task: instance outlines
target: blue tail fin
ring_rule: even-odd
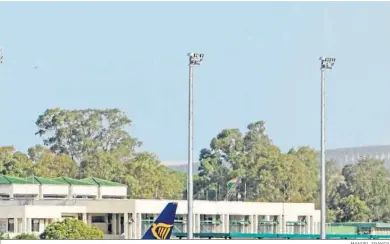
[[[167,205],[157,218],[152,225],[146,232],[142,238],[143,239],[170,239],[170,238],[173,228],[175,217],[176,216],[177,204],[176,202],[172,202],[167,204]]]

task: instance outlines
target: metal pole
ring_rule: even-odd
[[[321,219],[321,228],[320,226],[321,239],[326,239],[326,178],[326,170],[325,165],[326,167],[325,156],[325,70],[323,67],[321,70]]]
[[[326,208],[327,210],[326,201],[326,170],[325,147],[325,70],[331,70],[335,63],[336,59],[333,57],[320,57],[321,65],[321,171],[320,169],[321,175],[320,185],[321,187],[321,223],[320,227],[321,239],[326,239]]]
[[[193,239],[193,154],[193,96],[193,66],[200,65],[204,55],[201,53],[188,53],[189,59],[189,110],[188,139],[188,178],[187,199],[188,207],[187,228],[188,226],[187,235],[187,239]]]
[[[193,162],[193,67],[191,63],[189,65],[189,110],[188,139],[188,178],[187,201],[188,205],[187,230],[188,235],[186,239],[193,239],[193,168],[192,170]]]

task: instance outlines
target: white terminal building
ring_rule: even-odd
[[[89,225],[94,226],[102,230],[106,239],[139,239],[170,200],[149,200],[127,199],[127,186],[119,183],[93,178],[78,180],[63,177],[52,179],[37,177],[19,178],[8,176],[0,176],[0,233],[7,233],[12,236],[22,233],[33,233],[38,235],[43,232],[46,226],[55,221],[70,217],[82,220]],[[210,201],[199,201],[195,200],[193,204],[193,219],[194,233],[227,233],[231,232],[252,233],[278,233],[319,234],[320,210],[315,210],[314,203],[274,203],[252,202]],[[186,228],[187,202],[183,200],[178,200],[177,214],[173,232],[187,232]]]

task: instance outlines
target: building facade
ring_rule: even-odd
[[[127,187],[121,184],[93,178],[80,180],[65,178],[48,179],[37,177],[31,177],[23,179],[14,177],[2,176],[0,180],[0,232],[7,233],[11,236],[23,233],[41,234],[49,223],[66,218],[77,218],[92,226],[99,228],[103,231],[106,239],[139,239],[170,200],[151,200],[127,199]],[[319,233],[319,226],[320,212],[314,208],[314,203],[272,203],[250,202],[208,201],[194,201],[193,224],[195,233],[203,232],[226,233],[231,232],[254,233]],[[173,232],[187,232],[186,225],[187,205],[186,201],[179,200],[175,224]]]

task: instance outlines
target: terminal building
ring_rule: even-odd
[[[106,239],[139,239],[170,200],[144,200],[127,198],[127,186],[117,183],[94,178],[78,180],[63,177],[51,179],[37,177],[19,178],[8,176],[0,176],[0,232],[12,236],[22,233],[33,233],[38,235],[43,232],[46,226],[53,222],[68,218],[77,218],[102,230]],[[274,203],[252,202],[210,201],[195,201],[193,205],[194,233],[227,233],[231,232],[252,233],[280,233],[303,234],[319,234],[320,210],[315,210],[314,203]],[[187,232],[186,226],[187,202],[179,199],[175,224],[173,232]]]

